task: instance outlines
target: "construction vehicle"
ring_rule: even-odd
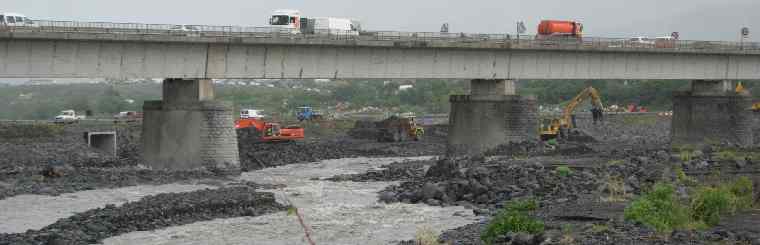
[[[259,137],[259,142],[279,142],[299,140],[304,139],[304,128],[296,125],[294,125],[283,127],[278,123],[266,122],[264,119],[255,117],[249,117],[245,118],[241,118],[235,122],[235,129],[254,129]]]
[[[285,9],[274,11],[269,19],[269,26],[276,32],[298,34],[314,34],[335,35],[358,36],[361,29],[361,23],[357,20],[345,18],[325,17],[305,17],[301,16],[301,12],[297,10]]]
[[[546,20],[542,20],[538,27],[538,38],[543,39],[555,37],[569,37],[578,38],[582,37],[583,30],[583,26],[580,22],[572,21]]]
[[[736,87],[735,90],[736,93],[741,94],[749,93],[750,92],[746,90],[741,82],[739,82]],[[760,102],[754,102],[751,107],[751,110],[754,112],[760,112]]]
[[[424,134],[424,129],[416,124],[415,117],[406,115],[407,116],[392,116],[382,121],[376,123],[377,133],[377,142],[399,142],[412,140],[419,141]]]
[[[298,107],[297,115],[297,119],[300,121],[308,120],[309,121],[314,121],[314,120],[318,121],[323,119],[323,116],[319,111],[315,110],[311,107],[307,106],[302,106],[304,107]]]
[[[557,118],[542,120],[540,127],[541,140],[547,140],[566,137],[568,136],[571,130],[575,128],[575,122],[573,114],[577,106],[585,100],[589,98],[591,99],[592,108],[591,110],[593,115],[594,121],[601,120],[602,114],[602,108],[604,108],[598,90],[590,86],[583,90],[577,95],[566,105],[560,118]]]

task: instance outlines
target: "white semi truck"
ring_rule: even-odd
[[[269,25],[274,29],[284,32],[311,34],[347,35],[352,36],[358,36],[361,30],[361,22],[357,20],[345,18],[327,17],[302,17],[300,11],[296,10],[280,9],[282,10],[275,10],[269,20]]]

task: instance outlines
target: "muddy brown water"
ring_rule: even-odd
[[[341,174],[350,174],[361,173],[395,161],[429,159],[429,157],[422,158],[385,158],[381,159],[363,158],[329,160],[314,164],[295,164],[245,173],[241,179],[267,184],[287,184],[287,187],[275,192],[280,202],[289,202],[298,207],[312,231],[312,236],[318,244],[394,244],[402,240],[413,239],[418,229],[427,228],[438,234],[443,231],[479,221],[480,217],[474,216],[472,211],[459,207],[434,207],[425,205],[405,204],[382,204],[377,202],[377,192],[395,182],[338,182],[318,180]],[[273,214],[256,217],[243,217],[202,222],[159,230],[130,233],[104,240],[103,244],[306,244],[303,230],[294,216],[288,216],[285,211]]]

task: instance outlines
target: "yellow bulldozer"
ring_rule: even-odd
[[[566,137],[571,129],[575,128],[575,122],[573,114],[578,105],[587,99],[591,99],[592,108],[591,110],[594,121],[595,122],[602,119],[603,108],[601,97],[597,89],[590,86],[583,90],[577,95],[566,105],[560,118],[543,119],[540,125],[540,136],[543,141],[565,137]]]

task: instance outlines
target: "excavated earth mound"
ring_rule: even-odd
[[[254,128],[237,129],[241,167],[243,171],[248,171],[294,163],[313,162],[322,160],[359,157],[386,157],[439,155],[445,151],[445,143],[437,138],[423,139],[422,141],[412,142],[380,143],[373,140],[362,140],[341,138],[327,139],[316,141],[307,141],[285,142],[265,143],[259,142],[260,135]]]
[[[145,231],[215,219],[245,216],[256,216],[285,210],[286,207],[276,202],[273,193],[256,192],[254,188],[245,186],[181,193],[171,193],[149,196],[135,202],[130,202],[118,207],[113,205],[87,211],[58,221],[39,230],[30,230],[24,233],[10,234],[0,234],[0,244],[94,244],[106,238],[135,231]]]

